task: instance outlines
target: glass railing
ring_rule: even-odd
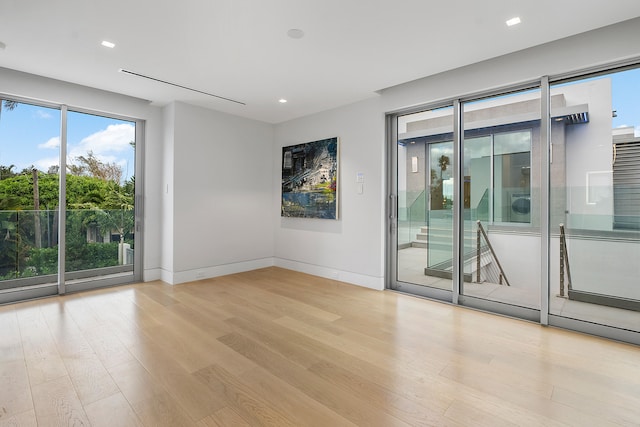
[[[640,287],[635,279],[640,276],[640,231],[624,230],[611,230],[614,219],[612,215],[568,215],[566,229],[566,240],[567,254],[571,267],[572,288],[577,291],[586,292],[640,301]],[[559,254],[560,250],[559,224],[552,224],[551,242],[553,251]],[[579,227],[586,226],[604,225],[609,224],[609,230],[599,230]],[[554,277],[552,281],[552,288],[554,292],[559,294],[559,277]],[[559,256],[554,258],[553,265],[559,265]]]
[[[59,214],[58,210],[5,210],[0,212],[0,289],[42,283],[55,282],[55,276],[58,272],[58,234]],[[66,242],[65,271],[69,273],[100,270],[112,268],[119,270],[132,270],[133,258],[133,234],[134,214],[133,210],[113,210],[83,209],[81,210],[68,210],[66,218]]]
[[[18,210],[5,210],[0,212],[0,280],[9,280],[57,273],[57,230],[59,218],[57,210],[42,210],[38,211]]]
[[[426,202],[427,204],[426,193],[423,189],[418,195],[408,209],[408,218],[410,235],[414,240],[422,231],[422,227],[428,225],[427,221]]]
[[[424,189],[422,192],[411,195],[407,194],[406,198],[412,200],[409,207],[399,208],[398,217],[398,245],[410,245],[418,239],[418,235],[422,232],[422,227],[427,226],[426,199],[426,195]]]
[[[129,264],[133,263],[131,252],[133,248],[134,211],[132,209],[126,210],[115,210],[87,209],[85,210],[67,210],[66,231],[66,272],[70,272]]]

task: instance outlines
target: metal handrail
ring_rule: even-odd
[[[567,284],[568,290],[571,291],[572,289],[572,283],[566,239],[565,227],[563,223],[559,224],[560,230],[560,287],[560,298],[565,296],[565,272],[566,270]]]
[[[487,234],[482,225],[478,219],[477,223],[478,229],[478,244],[477,242],[478,252],[477,256],[478,258],[478,267],[477,271],[481,270],[479,269],[480,248],[480,232],[485,240],[494,260],[500,271],[500,284],[502,284],[502,278],[507,286],[511,286],[502,267],[492,246],[489,239]],[[478,282],[480,281],[479,274],[478,272]]]

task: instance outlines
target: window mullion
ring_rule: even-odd
[[[59,194],[59,200],[58,207],[59,211],[58,232],[58,294],[65,295],[65,289],[66,233],[66,171],[67,165],[66,161],[67,151],[67,106],[62,104],[61,109],[60,142],[60,151]]]

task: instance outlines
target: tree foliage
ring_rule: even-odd
[[[90,150],[86,155],[76,157],[74,162],[67,166],[65,201],[67,215],[64,220],[66,225],[66,271],[73,271],[118,265],[118,248],[133,231],[135,182],[132,178],[121,186],[122,168],[114,163],[101,161]],[[0,280],[12,279],[56,273],[58,268],[57,228],[59,221],[59,166],[52,166],[46,172],[38,171],[34,173],[34,166],[28,167],[16,173],[14,164],[6,166],[0,165]],[[14,110],[20,104],[16,101],[0,99],[0,118],[3,110],[8,111]],[[88,242],[90,231],[106,238],[104,243]],[[110,243],[113,231],[120,235],[120,243]],[[34,200],[38,200],[38,206],[34,206]],[[45,247],[39,247],[46,240]]]
[[[5,109],[9,111],[13,110],[18,106],[18,102],[17,101],[9,100],[4,100],[3,103]]]
[[[438,164],[441,170],[441,174],[442,176],[442,172],[446,171],[448,166],[450,163],[450,159],[449,157],[445,155],[441,155],[439,159],[438,160]]]
[[[120,182],[122,178],[122,168],[118,165],[112,162],[104,162],[95,157],[92,151],[89,151],[87,156],[80,156],[76,157],[77,164],[72,164],[68,165],[69,172],[73,175],[78,176],[91,176],[105,181]]]
[[[66,180],[66,208],[72,208],[87,202],[93,202],[97,207],[101,205],[107,193],[115,187],[111,183],[95,177],[67,175]],[[33,178],[31,173],[16,175],[0,180],[0,199],[10,198],[14,200],[13,208],[17,210],[33,210]],[[59,178],[58,174],[46,174],[38,171],[39,196],[41,209],[53,208],[58,206]]]
[[[101,162],[90,152],[85,156],[78,156],[78,164],[81,169],[70,170],[66,177],[66,271],[72,271],[118,265],[118,243],[111,243],[111,233],[117,233],[121,244],[132,236],[134,224],[134,205],[135,183],[133,178],[121,185],[122,170],[115,164]],[[0,166],[0,280],[56,273],[57,269],[57,232],[59,195],[59,176],[57,169],[50,169],[47,173],[38,171],[39,211],[34,210],[34,186],[32,168],[26,168],[18,174],[14,172],[15,165]],[[40,233],[45,235],[43,248],[36,248],[34,244],[36,235],[34,226],[35,215],[39,215],[41,223],[45,225]],[[88,232],[92,228],[98,236],[105,236],[104,243],[88,242]]]
[[[15,168],[15,165],[11,164],[13,165],[5,166],[0,165],[0,180],[8,178],[10,178],[16,175],[17,174],[13,172],[13,168]]]

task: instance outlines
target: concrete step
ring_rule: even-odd
[[[415,241],[422,241],[427,242],[425,241],[431,240],[431,242],[451,242],[452,237],[451,234],[443,235],[445,234],[438,235],[423,233],[417,233],[416,236]],[[465,236],[464,240],[466,245],[471,243],[475,245],[476,240],[476,236]]]

